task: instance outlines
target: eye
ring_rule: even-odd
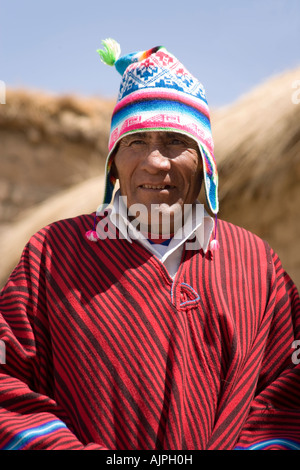
[[[130,144],[131,145],[142,145],[146,143],[144,140],[140,139],[135,139],[131,141]]]
[[[130,140],[128,145],[131,146],[142,146],[146,144],[146,140],[144,138],[140,137],[132,137]]]
[[[198,147],[195,141],[186,136],[181,134],[177,135],[176,134],[172,136],[171,135],[169,136],[168,145],[174,146],[178,146],[185,149],[193,149],[197,150],[199,148]]]
[[[172,145],[176,146],[180,145],[183,146],[181,145],[186,145],[186,143],[184,139],[180,137],[174,137],[170,138],[168,143],[170,144],[168,145]]]

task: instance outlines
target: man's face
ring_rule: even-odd
[[[121,195],[127,197],[127,204],[128,208],[137,203],[144,205],[148,210],[150,224],[151,205],[159,205],[172,214],[179,209],[184,210],[184,205],[194,203],[201,189],[202,173],[202,164],[197,143],[192,139],[182,134],[174,132],[166,132],[148,131],[125,136],[120,142],[114,161],[116,171],[120,186]]]

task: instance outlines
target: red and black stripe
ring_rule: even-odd
[[[300,323],[299,295],[294,285],[283,269],[277,256],[266,243],[247,231],[222,221],[218,225],[220,249],[213,257],[200,251],[185,251],[179,271],[173,280],[159,260],[136,241],[109,238],[92,243],[83,236],[93,221],[92,215],[56,222],[32,237],[0,297],[0,338],[6,343],[6,364],[0,366],[1,407],[0,420],[0,446],[27,448],[82,448],[88,445],[95,448],[124,449],[231,449],[237,446],[242,448],[273,439],[300,441],[299,366],[291,361],[292,342],[299,337]],[[113,226],[108,226],[108,236],[115,233]]]

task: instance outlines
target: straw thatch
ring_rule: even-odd
[[[280,256],[285,267],[298,286],[300,286],[300,219],[299,215],[300,199],[300,106],[295,99],[295,90],[293,86],[300,77],[300,68],[270,79],[242,98],[232,106],[216,112],[213,118],[215,149],[220,175],[220,217],[249,229],[268,241]]]
[[[19,90],[8,90],[6,104],[0,107],[0,224],[14,220],[26,209],[56,194],[61,190],[92,177],[102,169],[107,150],[107,137],[109,130],[112,107],[112,102],[94,98],[86,99],[74,96],[55,96],[39,92]]]
[[[103,189],[103,176],[92,178],[73,187],[63,191],[41,203],[37,204],[34,208],[28,210],[21,216],[19,220],[4,230],[0,238],[0,258],[1,262],[0,279],[0,284],[4,284],[7,277],[17,263],[25,244],[34,233],[54,221],[79,215],[79,214],[90,213],[96,210],[99,205],[102,201]]]

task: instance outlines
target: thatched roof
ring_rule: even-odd
[[[220,176],[220,217],[249,229],[268,241],[280,256],[285,267],[300,288],[300,134],[300,106],[295,99],[296,89],[292,87],[300,77],[300,67],[271,79],[247,94],[231,106],[215,112],[213,116],[213,131],[215,143],[215,150]],[[300,97],[300,90],[296,96]]]
[[[102,171],[107,152],[108,135],[113,103],[99,98],[84,98],[73,96],[57,96],[35,91],[13,90],[8,90],[7,94],[6,105],[0,106],[0,224],[9,223],[17,218],[23,211],[63,190],[92,177]]]
[[[26,211],[20,216],[18,220],[5,229],[0,236],[0,285],[3,285],[9,274],[15,266],[20,256],[25,245],[32,235],[39,230],[54,221],[71,217],[75,217],[80,214],[93,213],[102,202],[103,192],[103,176],[98,176],[61,192],[57,195],[50,198],[43,202],[38,204],[33,208]]]
[[[33,141],[37,141],[41,138],[49,140],[58,141],[59,136],[74,141],[84,141],[94,146],[98,144],[102,149],[109,127],[112,108],[115,103],[111,100],[105,100],[98,97],[85,98],[73,95],[60,95],[50,94],[42,91],[22,89],[8,89],[6,95],[6,105],[1,107],[0,118],[0,122],[1,130],[5,129],[14,130],[25,130],[29,138],[31,137]]]
[[[259,194],[265,197],[273,192],[274,186],[283,185],[296,177],[293,173],[299,167],[300,157],[300,105],[293,103],[292,97],[295,90],[292,86],[295,81],[300,78],[300,68],[272,78],[243,97],[231,106],[216,111],[213,117],[213,131],[215,143],[215,150],[219,171],[221,175],[220,188],[220,197],[221,203],[226,197],[233,198],[238,196],[249,200]]]

